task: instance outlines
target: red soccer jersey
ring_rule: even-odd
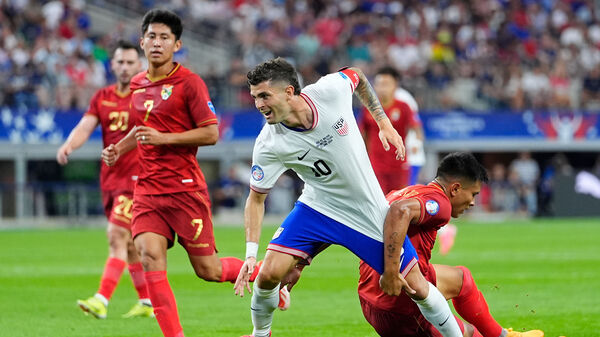
[[[389,203],[400,200],[415,199],[421,204],[421,213],[418,222],[410,225],[407,234],[416,250],[419,258],[419,267],[426,279],[435,284],[435,272],[429,262],[434,245],[438,229],[447,224],[451,217],[451,205],[449,199],[444,193],[440,185],[436,183],[431,183],[427,185],[416,185],[407,187],[401,190],[390,192],[386,197]],[[418,309],[404,293],[399,296],[389,296],[383,293],[379,285],[379,276],[376,271],[361,262],[358,291],[360,296],[381,309],[388,310],[404,314],[419,313]]]
[[[379,127],[367,109],[363,109],[359,124],[360,130],[366,134],[366,144],[370,160],[376,174],[383,173],[397,172],[399,168],[404,170],[408,170],[409,166],[406,160],[402,161],[395,159],[395,150],[385,151],[378,136],[379,132]],[[394,128],[398,131],[399,135],[405,140],[408,130],[420,125],[420,121],[418,117],[406,103],[395,99],[392,104],[384,109]]]
[[[175,64],[174,69],[164,78],[154,81],[150,80],[145,72],[136,75],[131,81],[132,97],[132,110],[142,125],[153,128],[162,133],[179,133],[217,123],[217,119],[204,81],[197,75],[179,64]],[[138,144],[140,159],[140,172],[135,191],[136,194],[164,194],[189,191],[207,190],[206,182],[196,159],[197,146],[180,146],[166,145],[158,146]]]
[[[101,126],[103,141],[103,148],[111,144],[115,144],[128,134],[131,129],[135,124],[133,116],[130,116],[130,106],[131,94],[123,95],[117,92],[116,85],[111,85],[99,90],[93,97],[88,110],[86,114],[92,115],[97,117]],[[114,167],[109,167],[102,163],[100,178],[101,190],[106,191],[133,191],[136,177],[137,179],[137,151],[131,151],[121,157]]]

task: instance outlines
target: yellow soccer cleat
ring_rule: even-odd
[[[514,332],[512,328],[508,328],[510,329],[507,329],[508,333],[505,337],[544,337],[544,332],[540,330],[532,330],[523,332],[515,331]]]
[[[123,318],[146,317],[154,317],[153,307],[151,305],[139,302],[137,302],[128,312],[122,315]]]
[[[86,315],[89,314],[93,315],[96,319],[106,319],[107,315],[107,306],[100,300],[93,296],[85,300],[77,300],[78,306],[83,310]]]

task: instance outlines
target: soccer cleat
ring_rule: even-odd
[[[457,231],[457,227],[452,224],[448,224],[439,231],[440,245],[440,255],[446,255],[450,251],[454,244]]]
[[[139,302],[137,302],[128,312],[122,315],[122,318],[145,317],[154,317],[153,307],[150,305]]]
[[[506,330],[508,332],[506,336],[507,337],[544,337],[544,332],[540,330],[532,330],[523,332],[515,331],[511,328],[510,328]]]
[[[85,300],[77,300],[78,306],[83,310],[86,315],[90,314],[98,319],[106,319],[107,315],[107,306],[101,301],[93,296]]]
[[[288,290],[287,285],[285,286],[280,288],[279,295],[279,301],[278,308],[282,311],[283,311],[287,310],[290,306],[291,298],[290,299],[290,294]]]
[[[243,335],[245,336],[240,336],[243,337],[254,337],[254,335]],[[271,332],[269,332],[269,337],[271,337]]]

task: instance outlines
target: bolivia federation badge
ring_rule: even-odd
[[[165,84],[162,87],[161,93],[161,97],[163,100],[167,100],[172,94],[173,89],[173,85]]]

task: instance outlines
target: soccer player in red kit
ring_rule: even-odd
[[[132,81],[132,112],[140,120],[140,125],[119,143],[105,147],[102,155],[107,165],[112,165],[123,155],[137,146],[140,158],[140,173],[135,187],[132,230],[135,245],[140,252],[150,295],[156,318],[165,337],[184,337],[178,315],[175,298],[168,282],[166,272],[167,249],[173,245],[176,233],[179,242],[187,251],[191,263],[198,277],[208,281],[222,282],[227,281],[234,282],[243,263],[240,259],[230,257],[219,259],[214,240],[209,197],[206,182],[196,159],[198,146],[214,145],[218,139],[217,119],[205,84],[201,78],[180,64],[173,62],[173,56],[181,47],[182,22],[180,18],[170,11],[155,9],[146,13],[143,19],[141,45],[148,60],[148,71],[136,75]]]
[[[109,254],[97,293],[88,299],[76,301],[81,309],[97,318],[106,319],[108,303],[118,283],[125,266],[127,265],[140,301],[123,317],[153,316],[152,310],[139,256],[133,244],[131,233],[131,214],[134,181],[137,177],[137,150],[124,155],[114,169],[102,164],[100,178],[105,213],[108,219],[107,233],[109,244]],[[137,46],[127,41],[119,41],[113,53],[111,66],[118,82],[99,90],[93,97],[88,110],[57,152],[57,162],[62,165],[66,165],[70,154],[84,144],[97,126],[101,126],[104,146],[115,143],[128,134],[135,124],[129,110],[131,96],[130,83],[133,76],[141,70],[140,53]]]
[[[406,159],[400,160],[396,160],[395,155],[387,151],[381,146],[378,134],[379,130],[378,125],[366,109],[363,109],[359,124],[361,130],[365,139],[370,160],[376,176],[385,195],[394,189],[402,188],[408,185],[410,179],[411,169],[410,165]],[[415,114],[408,104],[395,98],[395,91],[398,85],[399,73],[393,68],[389,67],[385,67],[378,70],[374,80],[374,89],[385,111],[393,126],[402,138],[406,139],[408,133],[412,128],[419,135],[421,123],[416,112]]]
[[[453,267],[442,265],[433,265],[429,262],[436,237],[437,230],[448,223],[451,217],[457,217],[474,204],[475,195],[479,193],[482,183],[488,182],[487,172],[471,154],[463,153],[451,153],[440,162],[436,178],[427,185],[415,185],[387,194],[387,200],[391,203],[400,203],[401,214],[395,217],[396,221],[409,222],[407,236],[415,247],[419,258],[418,263],[423,274],[428,281],[437,286],[447,299],[451,299],[458,314],[473,326],[466,324],[457,318],[465,337],[543,337],[544,333],[539,330],[520,332],[505,329],[494,320],[490,313],[484,297],[477,288],[469,270],[465,267]],[[382,291],[379,284],[380,275],[361,260],[358,293],[364,316],[380,336],[393,337],[417,336],[421,337],[440,336],[437,330],[420,314],[418,308],[410,298],[403,293],[398,296],[389,296]]]

